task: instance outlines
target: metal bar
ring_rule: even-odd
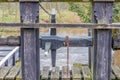
[[[119,0],[36,0],[34,1],[47,2],[92,2],[97,1],[95,2],[99,1],[97,2],[102,1],[100,2],[107,1],[105,2],[111,1],[120,2]],[[27,2],[25,1],[31,2],[35,0],[0,0],[0,2],[21,2],[19,1],[23,2]]]
[[[21,55],[22,61],[22,80],[40,80],[40,75],[39,77],[40,71],[40,66],[39,68],[40,64],[39,51],[39,29],[37,28],[28,28],[30,29],[25,28],[21,28],[21,50],[22,48],[21,52],[22,56]],[[39,21],[39,2],[34,2],[34,1],[32,2],[20,2],[20,6],[21,22],[24,23],[38,23]]]
[[[69,24],[59,23],[0,23],[0,27],[5,27],[16,28],[14,27],[19,28],[52,28],[50,27],[54,28],[52,27],[58,28],[62,28],[66,27],[71,28],[82,28],[97,29],[119,29],[120,27],[120,23],[106,24],[101,24],[97,23],[99,24],[91,23],[83,23],[77,24],[73,23],[75,24],[71,24],[67,23]]]
[[[94,40],[95,38],[94,43],[94,66],[93,66],[94,68],[93,73],[94,71],[94,76],[93,80],[110,80],[111,70],[111,48],[112,34],[112,30],[110,29],[104,30],[106,29],[95,29],[94,32],[94,37],[95,35]],[[96,23],[112,23],[113,6],[113,2],[94,2],[93,5],[94,18]]]
[[[64,47],[65,46],[64,41],[65,43],[65,38],[56,36],[41,36],[43,37],[39,38],[39,40],[41,43],[40,42],[40,47],[44,49],[45,48],[45,44],[46,42],[50,42],[52,45],[52,47],[50,48],[55,49],[59,49],[57,48]],[[90,37],[86,38],[70,38],[70,43],[69,47],[85,47],[92,46],[92,38]],[[19,37],[15,37],[14,39],[13,35],[11,40],[9,40],[9,37],[5,38],[0,38],[0,43],[1,41],[0,45],[5,46],[5,45],[14,46],[20,46],[21,44],[19,39],[22,39]],[[8,41],[10,42],[7,42]]]
[[[55,49],[51,49],[51,56],[52,64],[52,68],[55,69],[56,63],[56,47]],[[52,23],[56,23],[56,13],[55,9],[52,9],[51,22]],[[56,34],[56,28],[51,28],[50,31],[50,35],[52,36],[56,36],[57,32]],[[55,42],[54,44],[56,44]]]
[[[44,49],[45,48],[45,44],[46,42],[50,42],[52,46],[51,45],[51,49],[57,49],[61,47],[64,47],[65,45],[65,38],[58,37],[56,36],[51,36],[53,37],[49,36],[43,36],[45,37],[41,37],[41,44],[40,45],[42,46],[40,47]],[[85,47],[92,46],[92,38],[70,38],[70,42],[69,47]]]

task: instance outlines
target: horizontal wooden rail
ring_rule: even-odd
[[[36,24],[32,23],[28,23],[30,24],[24,23],[0,23],[0,27],[7,27],[16,28],[14,27],[19,28],[49,28],[53,27],[58,28],[62,28],[66,27],[71,28],[83,28],[98,29],[119,29],[120,27],[120,23],[106,24],[101,24],[87,23],[74,24],[76,23],[72,24],[66,23],[34,23]]]
[[[21,2],[30,1],[28,2],[34,1],[47,2],[88,2],[101,1],[101,2],[105,1],[108,2],[106,1],[111,1],[120,2],[120,0],[0,0],[0,2],[16,2],[23,1]]]
[[[0,62],[0,66],[1,68],[3,64],[16,53],[17,50],[18,52],[19,47],[14,48],[6,57],[4,57]]]

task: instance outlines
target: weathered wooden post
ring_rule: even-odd
[[[94,68],[93,72],[94,80],[110,80],[111,70],[111,48],[112,30],[108,29],[95,29],[93,33],[94,41],[94,63],[93,68]],[[113,2],[103,1],[105,2],[93,2],[93,17],[94,23],[106,23],[104,24],[112,23],[112,18],[113,6]]]
[[[37,28],[21,28],[21,47],[22,51],[21,49],[22,65],[22,76],[23,80],[39,80],[40,78],[39,67],[40,69],[39,60],[40,60],[39,57],[39,44],[38,46],[39,42],[39,29]],[[21,22],[24,23],[38,23],[39,21],[39,0],[20,0],[20,6]]]

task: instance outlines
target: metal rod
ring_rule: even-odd
[[[52,68],[55,69],[54,67],[56,66],[56,49],[51,49],[51,56],[52,64]],[[56,10],[54,9],[52,9],[51,22],[52,23],[56,23]],[[50,31],[50,35],[52,36],[56,36],[56,28],[51,28]],[[55,43],[54,42],[54,44],[55,44]]]

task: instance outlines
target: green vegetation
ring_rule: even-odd
[[[74,63],[73,66],[80,67],[82,67],[84,65],[80,63]]]
[[[69,8],[70,11],[75,12],[79,15],[77,16],[80,16],[80,19],[85,23],[91,22],[91,7],[90,3],[69,3],[70,7]]]
[[[56,3],[53,5],[53,3],[48,4],[50,5],[46,4],[44,4],[45,9],[47,9],[50,13],[52,8],[53,7],[55,7],[56,8],[58,13],[57,16],[57,23],[79,23],[81,22],[88,23],[92,22],[92,16],[91,11],[92,13],[92,8],[91,3],[66,3],[59,5]],[[20,22],[20,18],[19,15],[20,17],[19,8],[19,4],[17,3],[0,3],[0,22]],[[11,29],[7,28],[1,28],[0,26],[0,36],[2,36],[3,34],[3,36],[7,35],[8,36],[7,34],[9,33],[9,35],[14,35],[12,36],[20,35],[16,32],[19,32],[19,29],[16,28],[12,29],[12,32]],[[113,11],[114,13],[113,18],[113,22],[120,22],[120,3],[115,3],[115,6]],[[50,16],[45,13],[44,12],[41,8],[40,10],[40,22],[43,23],[50,23]],[[113,30],[114,35],[116,35],[120,34],[120,31],[118,30]],[[49,31],[47,30],[42,30],[45,31]],[[61,9],[62,7],[62,11]],[[75,17],[72,17],[73,16]]]
[[[82,19],[82,21],[86,23],[91,22],[91,17],[92,7],[90,3],[69,3],[69,7],[70,5],[69,9],[70,11],[75,12],[79,15],[78,16]],[[120,3],[115,3],[115,5],[113,9],[113,22],[120,22]]]
[[[116,3],[114,8],[113,21],[114,22],[120,22],[120,3]],[[116,36],[120,35],[120,29],[114,29],[113,32],[112,36],[113,34],[113,37]]]
[[[82,22],[87,23],[88,23],[92,22],[92,18],[91,20],[92,16],[91,18],[92,7],[90,3],[81,3],[83,4],[79,3],[69,3],[69,7],[70,5],[69,9],[70,11],[75,12],[76,12],[82,21]],[[112,18],[113,22],[117,22],[115,23],[120,22],[120,3],[115,3],[115,5],[113,9],[113,17]],[[116,36],[120,35],[120,30],[118,29],[114,29],[113,32],[112,36],[114,36],[112,37]]]

